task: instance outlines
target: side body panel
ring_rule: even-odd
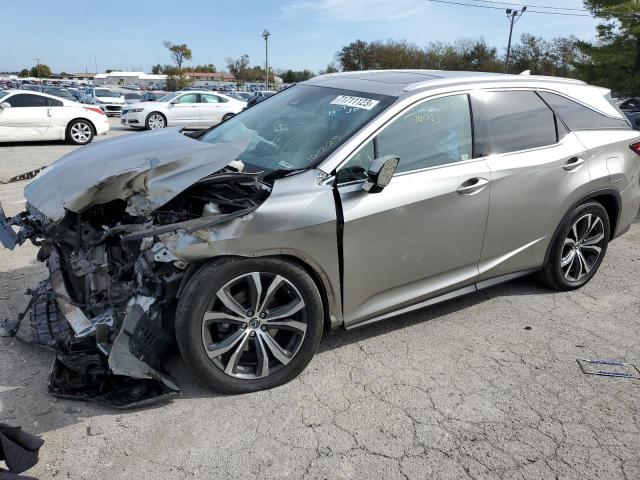
[[[174,242],[176,257],[187,262],[206,261],[217,256],[233,256],[256,257],[274,255],[284,255],[292,257],[309,266],[320,280],[327,300],[328,313],[332,326],[342,325],[342,312],[336,214],[333,186],[320,184],[324,176],[317,170],[311,170],[277,180],[269,197],[257,210],[252,213],[206,230],[197,231],[192,234],[176,233],[169,242]]]
[[[38,139],[44,140],[49,139],[48,135],[51,127],[51,118],[48,114],[49,107],[11,107],[13,108],[0,109],[0,141],[24,141]],[[11,102],[11,97],[3,101]]]
[[[638,170],[640,166],[640,157],[629,148],[630,144],[640,141],[640,136],[637,131],[630,130],[622,131],[584,131],[576,132],[577,137],[588,149],[588,166],[593,190],[608,189],[614,189],[621,194],[621,210],[614,234],[616,236],[627,229],[637,214],[637,205],[640,201]]]
[[[462,184],[475,177],[488,179],[489,171],[483,159],[394,176],[392,182],[379,194],[370,194],[363,191],[360,184],[339,188],[344,216],[344,309],[345,325],[351,325],[388,312],[475,282],[478,272],[477,266],[484,236],[489,204],[489,187],[471,195],[462,195],[456,191]]]
[[[573,157],[587,157],[586,149],[574,134],[570,133],[556,145],[520,152],[489,156],[486,161],[491,171],[491,203],[486,235],[480,263],[480,280],[542,266],[549,243],[558,225],[570,206],[591,190],[588,166],[584,164],[573,171],[567,171],[562,167]]]

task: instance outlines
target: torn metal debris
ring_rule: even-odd
[[[640,379],[640,370],[633,364],[618,360],[606,359],[577,359],[577,362],[582,372],[586,374],[593,375],[611,377],[633,379]]]
[[[175,304],[190,264],[176,254],[180,236],[203,235],[203,231],[250,214],[269,196],[272,186],[258,175],[241,172],[230,166],[247,143],[213,145],[192,139],[172,129],[154,134],[151,142],[143,136],[117,139],[74,151],[41,173],[25,189],[26,211],[7,219],[0,205],[0,242],[10,250],[28,240],[39,247],[38,259],[48,265],[49,278],[31,292],[28,328],[20,328],[19,338],[56,352],[56,358],[49,384],[49,392],[58,397],[91,401],[119,408],[135,407],[170,398],[180,390],[164,369],[163,362],[175,348],[174,319]],[[21,316],[8,333],[17,334]],[[146,142],[146,148],[136,148],[135,142]],[[83,175],[76,174],[81,165]]]

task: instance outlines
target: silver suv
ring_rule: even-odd
[[[109,382],[113,399],[124,389],[113,378],[146,384],[133,398],[130,389],[122,402],[134,403],[173,392],[179,387],[162,371],[162,362],[175,340],[189,367],[210,386],[226,392],[247,392],[278,386],[296,377],[312,359],[325,329],[351,328],[386,319],[534,272],[550,288],[569,291],[588,283],[602,262],[609,242],[629,229],[640,204],[640,137],[607,97],[608,91],[566,79],[429,71],[374,71],[323,75],[281,92],[214,128],[185,135],[174,129],[120,137],[74,151],[44,171],[26,187],[27,211],[5,221],[2,240],[10,248],[28,238],[41,246],[39,258],[48,262],[52,277],[36,291],[30,319],[37,343],[53,345],[59,352],[52,383],[53,393],[75,396],[65,377],[87,383],[83,398],[97,395],[79,357],[90,352]]]

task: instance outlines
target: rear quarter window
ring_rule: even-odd
[[[609,117],[577,102],[557,94],[540,91],[539,94],[544,100],[561,118],[570,130],[592,130],[615,129],[629,129],[630,127],[626,119]]]

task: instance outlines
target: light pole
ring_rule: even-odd
[[[521,10],[506,9],[507,18],[509,19],[510,23],[510,30],[508,44],[506,60],[506,73],[510,72],[509,71],[509,67],[511,47],[513,27],[516,22],[523,14],[526,11],[527,7],[523,6]]]
[[[265,41],[265,84],[266,90],[269,90],[269,75],[268,71],[269,67],[268,60],[268,39],[270,35],[271,35],[269,31],[265,29],[261,34],[262,37]]]

